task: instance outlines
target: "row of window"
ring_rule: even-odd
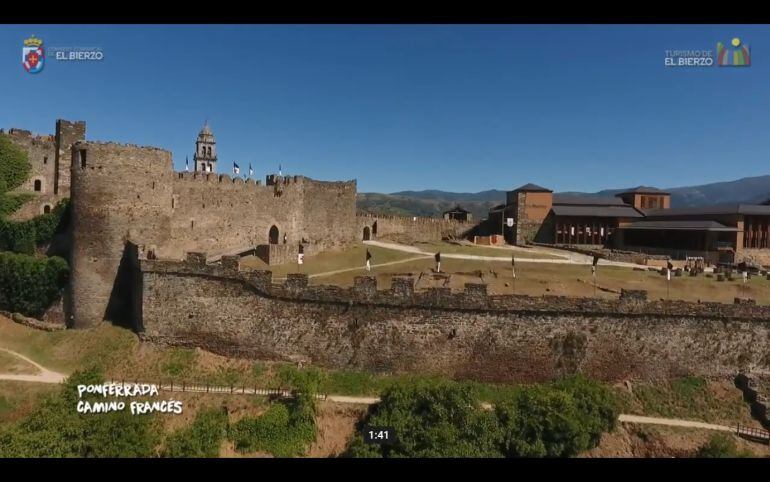
[[[662,208],[664,207],[664,202],[662,196],[641,196],[641,208],[653,209]]]

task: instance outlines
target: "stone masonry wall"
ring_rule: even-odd
[[[440,218],[391,216],[362,213],[356,215],[356,235],[358,240],[363,239],[363,228],[368,226],[373,234],[371,239],[382,239],[408,243],[416,241],[435,241],[450,237],[460,238],[466,236],[474,227],[477,223],[470,221],[451,220]]]
[[[616,300],[556,297],[488,296],[484,285],[468,284],[462,293],[440,288],[415,293],[410,279],[394,279],[391,290],[377,291],[374,278],[358,277],[350,290],[333,286],[307,286],[307,276],[292,273],[283,285],[272,285],[270,271],[238,271],[237,263],[225,266],[205,265],[201,259],[186,262],[142,261],[142,317],[136,323],[143,339],[166,344],[201,347],[221,354],[271,360],[304,361],[328,367],[365,369],[386,372],[420,372],[493,381],[540,381],[579,371],[607,381],[635,377],[664,377],[689,374],[731,374],[750,363],[768,369],[770,362],[765,344],[770,334],[770,307],[747,303],[733,304],[647,301],[637,292]]]
[[[73,270],[71,325],[77,327],[92,326],[115,313],[122,313],[130,297],[130,275],[125,253],[127,241],[140,246],[158,258],[182,259],[186,251],[206,251],[214,258],[253,250],[258,245],[267,244],[271,227],[278,228],[278,244],[296,247],[303,242],[308,254],[335,247],[343,247],[355,242],[355,181],[339,182],[317,181],[300,176],[284,177],[270,176],[266,185],[224,175],[173,172],[171,152],[155,148],[109,143],[79,142],[71,149],[72,235],[73,244],[71,265]]]
[[[70,151],[72,144],[85,138],[85,123],[62,120],[57,120],[55,135],[36,135],[26,130],[11,128],[7,134],[8,138],[27,153],[31,169],[30,174],[26,182],[14,191],[34,194],[34,198],[26,203],[10,217],[15,220],[26,220],[43,213],[46,206],[53,208],[59,201],[70,196]],[[41,191],[34,191],[35,181],[40,181]],[[62,164],[62,152],[66,154]]]

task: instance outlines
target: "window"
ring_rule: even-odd
[[[208,148],[208,156],[211,157],[212,155],[212,151],[210,145]]]
[[[48,158],[47,156],[44,156],[43,163],[44,165],[47,164]]]
[[[51,206],[46,204],[45,206],[44,204],[43,213],[46,214],[47,214],[51,212]]]
[[[79,152],[80,161],[81,169],[85,169],[86,167],[86,150],[82,148]]]
[[[42,190],[42,184],[41,180],[37,179],[34,182],[34,191],[39,192],[43,191]]]

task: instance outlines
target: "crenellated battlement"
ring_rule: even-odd
[[[424,224],[464,225],[470,226],[474,226],[476,223],[472,221],[429,217],[425,217],[417,216],[413,217],[390,215],[382,215],[371,213],[357,212],[355,217],[362,219],[378,219],[389,220],[407,223]]]
[[[106,151],[112,148],[120,151],[133,150],[149,152],[160,152],[171,155],[170,151],[154,146],[146,146],[127,143],[123,143],[108,141],[110,142],[102,141],[80,141],[73,144],[77,148],[81,148],[97,147]]]
[[[55,136],[48,134],[44,135],[38,134],[34,134],[30,131],[15,128],[11,128],[6,134],[18,142],[28,142],[34,145],[44,145],[53,144],[55,141]],[[5,133],[1,129],[0,133]]]
[[[224,284],[238,282],[248,286],[261,296],[288,301],[342,304],[360,304],[417,309],[433,309],[464,312],[471,311],[506,313],[552,313],[610,317],[628,317],[649,316],[663,318],[675,317],[680,318],[729,320],[770,321],[770,306],[758,305],[751,300],[736,299],[734,304],[709,302],[697,303],[673,300],[647,301],[645,292],[641,290],[624,290],[618,299],[556,296],[494,295],[488,293],[486,283],[466,283],[462,291],[453,291],[449,288],[432,288],[415,292],[413,278],[394,277],[390,289],[378,289],[376,278],[368,276],[357,276],[351,288],[328,285],[309,285],[307,274],[290,273],[282,284],[273,284],[271,271],[241,270],[238,256],[224,256],[221,265],[205,264],[206,253],[188,253],[184,261],[141,260],[141,270],[144,275],[152,274],[175,277],[196,276],[219,280]]]

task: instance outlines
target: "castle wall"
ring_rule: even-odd
[[[411,281],[395,279],[391,290],[377,291],[374,278],[359,277],[351,290],[332,286],[307,286],[307,277],[291,274],[283,285],[272,285],[270,272],[238,272],[237,267],[141,260],[143,317],[141,323],[143,339],[176,345],[201,347],[221,354],[270,360],[303,361],[333,368],[351,368],[390,372],[420,372],[493,381],[540,381],[579,371],[598,379],[615,380],[638,377],[731,374],[748,364],[769,368],[764,342],[770,334],[770,307],[743,303],[733,304],[644,301],[644,297],[632,296],[617,300],[560,297],[488,296],[484,285],[468,284],[463,292],[452,293],[443,287],[414,294]]]
[[[85,123],[57,120],[55,135],[35,135],[28,131],[19,129],[10,129],[7,134],[10,140],[27,152],[31,169],[29,177],[25,183],[13,191],[33,194],[35,197],[24,205],[10,217],[15,220],[26,220],[43,213],[45,206],[52,208],[60,201],[70,196],[70,159],[69,155],[72,144],[85,138]],[[41,191],[35,191],[36,180],[40,182]]]
[[[106,143],[76,143],[71,152],[72,236],[70,298],[73,303],[69,310],[73,326],[78,328],[94,326],[105,318],[115,319],[128,311],[127,303],[131,282],[121,276],[127,268],[124,257],[127,240],[156,247],[158,256],[171,250],[171,210],[172,188],[171,153],[159,149]]]
[[[129,314],[132,284],[129,261],[125,254],[128,240],[161,259],[181,259],[186,251],[206,251],[214,257],[242,252],[269,242],[269,233],[272,226],[278,227],[277,244],[296,248],[304,238],[308,254],[333,247],[341,247],[354,243],[355,209],[355,182],[323,182],[301,177],[269,177],[266,185],[224,175],[173,172],[171,153],[160,149],[107,143],[82,142],[75,145],[71,151],[72,233],[72,325],[76,327],[92,326],[103,319]]]
[[[241,249],[269,243],[269,229],[275,225],[279,232],[278,243],[297,245],[304,239],[312,245],[310,249],[317,250],[346,246],[354,242],[355,182],[323,182],[299,176],[279,178],[266,185],[224,175],[197,173],[177,173],[173,180],[172,240],[160,256],[181,258],[186,251],[197,250],[216,255],[233,253]]]
[[[475,222],[440,218],[416,217],[386,216],[362,213],[356,215],[356,239],[362,240],[364,227],[370,227],[370,232],[375,233],[371,239],[381,239],[407,243],[418,241],[435,241],[450,237],[460,238],[465,236],[476,226]],[[376,221],[376,231],[374,226]]]
[[[337,248],[348,246],[360,240],[356,218],[356,182],[324,182],[312,181],[306,178],[303,183],[304,193],[304,200],[302,214],[304,221],[304,227],[300,237],[308,241],[310,252],[317,252],[322,249]],[[291,239],[296,243],[303,239]]]
[[[301,210],[303,199],[302,187],[298,184],[286,184],[281,195],[276,195],[274,187],[247,182],[239,178],[233,179],[226,175],[195,173],[178,173],[173,181],[174,203],[172,222],[172,243],[162,255],[178,258],[184,257],[184,251],[197,250],[219,254],[267,243],[270,228],[274,225],[279,229],[279,242],[283,243],[283,235],[287,234],[287,242],[298,242],[298,233],[302,225]]]

